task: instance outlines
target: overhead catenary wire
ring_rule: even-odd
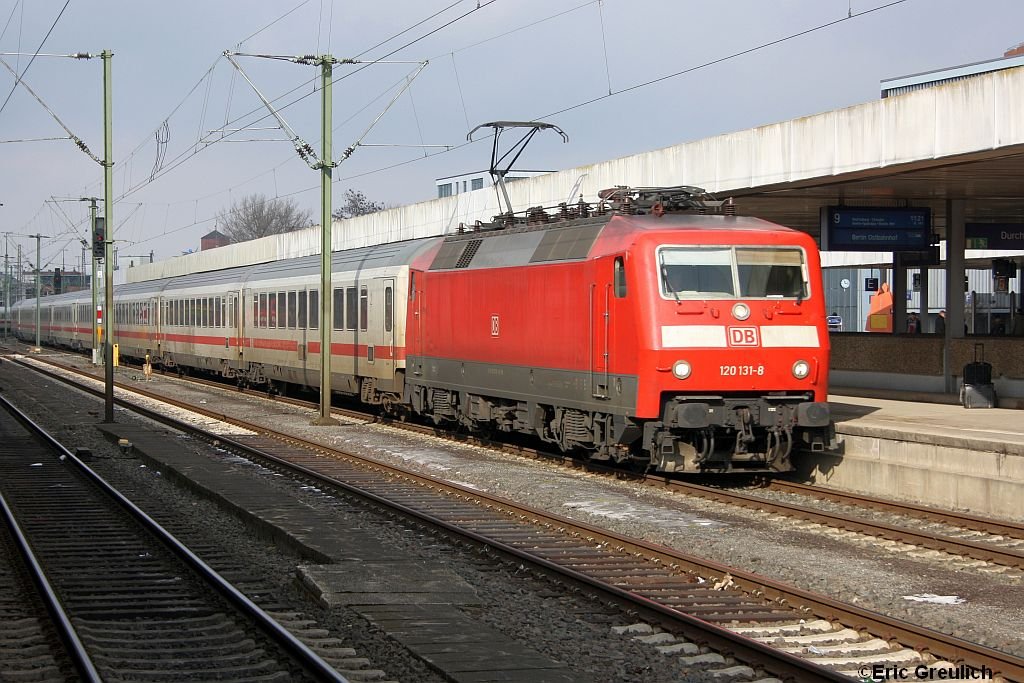
[[[22,0],[17,0],[12,8],[11,12],[6,22],[2,31],[0,31],[0,40],[2,40],[5,35],[13,17],[18,8],[22,4]]]
[[[597,0],[597,5],[600,22],[602,43],[608,90],[609,95],[613,92],[610,76],[610,71],[608,55],[606,33],[603,15],[603,0]]]
[[[18,84],[27,72],[39,54],[41,49],[48,39],[70,3],[70,0],[66,0],[64,5],[51,25],[51,26],[35,51],[28,63],[19,76],[16,77],[15,83],[0,108],[1,115],[14,93]]]
[[[389,53],[375,60],[369,62],[360,68],[337,79],[339,81],[385,59],[400,50],[405,48],[478,11],[497,1],[498,0],[490,0],[484,3],[478,3],[475,8],[438,27]],[[164,173],[158,174],[154,180],[166,173],[173,170],[183,162],[178,159],[186,161],[200,151],[198,149],[191,153],[184,152],[174,159]],[[300,84],[291,90],[271,100],[272,103],[281,99],[315,81],[316,76]],[[318,92],[318,87],[314,87],[311,92],[305,94],[283,106],[276,108],[281,111]],[[225,128],[260,110],[260,108],[256,108],[230,121],[225,121]],[[132,193],[148,183],[144,183],[133,187],[123,194],[122,197]],[[268,118],[269,114],[249,123],[252,125]]]
[[[457,0],[447,6],[410,26],[396,34],[370,47],[355,55],[356,59],[370,52],[396,39],[436,17],[446,12],[456,6],[467,0]]]
[[[75,142],[76,146],[83,152],[96,162],[102,165],[102,160],[91,151],[86,144],[79,136],[75,135],[61,119],[43,100],[29,85],[23,78],[24,74],[19,78],[16,72],[4,59],[0,58],[0,64],[16,77],[16,86],[20,85],[28,91],[51,117],[67,134],[69,139]]]
[[[852,16],[821,24],[757,46],[747,49],[649,81],[632,85],[609,95],[593,98],[550,114],[536,117],[542,119],[586,106],[623,93],[635,90],[672,78],[678,77],[722,62],[785,42],[835,25],[842,22],[901,4],[908,0],[896,0],[887,4],[857,13]],[[338,178],[335,183],[345,182],[387,171],[421,161],[425,157],[417,157],[360,173]],[[455,151],[489,138],[483,137],[478,140],[452,145],[450,149],[426,155],[430,157]],[[282,196],[291,196],[317,190],[319,186],[314,185]]]
[[[803,30],[790,34],[786,36],[691,67],[630,86],[608,94],[593,98],[559,110],[545,114],[540,118],[547,118],[561,114],[613,97],[630,92],[681,76],[755,52],[834,26],[841,23],[908,2],[908,0],[894,0],[886,4],[859,12]]]
[[[827,23],[807,30],[798,32],[777,40],[768,42],[727,56],[723,58],[714,60],[655,79],[635,84],[616,92],[612,96],[635,90],[670,78],[679,77],[697,70],[725,60],[747,54],[756,50],[766,48],[784,41],[793,39],[811,32],[832,26],[839,21]],[[345,177],[340,177],[334,182],[345,182],[353,179],[378,173],[419,161],[421,157],[405,161]],[[900,0],[900,2],[895,2],[860,13],[843,19],[851,19],[872,12],[876,12],[906,1]],[[558,113],[587,106],[593,103],[607,98],[607,96],[578,103]],[[313,186],[292,192],[280,196],[288,197],[315,190],[318,186]],[[200,221],[196,215],[196,221],[188,226],[182,226],[178,229],[182,230],[197,224],[209,223],[212,219]],[[452,150],[460,148],[466,145],[457,145],[452,147]],[[435,152],[441,154],[447,152]],[[433,152],[428,156],[434,156]]]

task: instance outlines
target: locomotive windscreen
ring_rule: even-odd
[[[684,299],[709,298],[807,298],[806,267],[803,250],[798,248],[756,247],[666,247],[659,248],[658,255],[662,294],[668,298]]]

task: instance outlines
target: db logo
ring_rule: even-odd
[[[499,326],[499,315],[491,315],[491,336],[498,337],[500,329]]]
[[[754,327],[730,327],[728,329],[730,346],[758,346],[758,328]]]

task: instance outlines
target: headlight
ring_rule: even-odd
[[[679,360],[673,366],[673,373],[678,379],[687,379],[691,373],[691,366],[687,361]]]
[[[750,315],[750,309],[745,303],[736,303],[732,309],[732,313],[735,319],[742,321],[748,319]]]
[[[803,360],[799,360],[792,366],[792,373],[795,378],[800,379],[806,378],[810,372],[810,366],[808,362]]]

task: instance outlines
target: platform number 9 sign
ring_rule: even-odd
[[[491,315],[491,336],[495,337],[499,336],[499,315]]]

